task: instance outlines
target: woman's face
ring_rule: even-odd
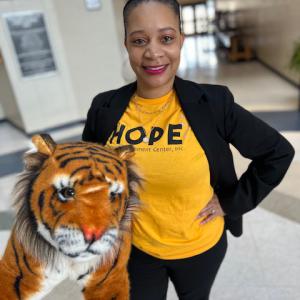
[[[179,20],[174,11],[169,6],[156,2],[150,2],[146,3],[142,3],[132,10],[128,17],[127,32],[125,43],[129,56],[130,63],[137,77],[138,85],[143,89],[154,89],[166,92],[172,87],[175,75],[179,66],[180,58],[180,53],[184,38],[179,29]]]

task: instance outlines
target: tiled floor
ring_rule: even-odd
[[[300,171],[300,112],[293,111],[297,106],[297,90],[256,62],[242,63],[229,65],[218,59],[213,52],[214,45],[211,39],[202,39],[202,43],[196,40],[187,40],[186,47],[183,53],[183,61],[180,72],[184,77],[201,82],[208,82],[228,85],[236,97],[236,101],[245,107],[255,112],[268,123],[280,130],[283,135],[292,143],[296,150],[295,158],[284,180],[265,200],[257,209],[245,215],[244,230],[243,236],[237,239],[228,234],[229,245],[227,253],[211,293],[211,300],[296,300],[300,299],[300,189],[299,185]],[[0,130],[0,254],[4,250],[13,218],[11,207],[12,201],[11,193],[16,176],[16,172],[21,168],[21,155],[27,146],[29,139],[21,133],[5,123],[0,123]],[[82,299],[79,290],[73,283],[66,281],[44,299],[51,300]],[[79,139],[82,128],[82,124],[71,128],[51,133],[56,140],[72,139]],[[246,168],[249,162],[232,147],[237,174],[241,174]],[[168,294],[168,300],[176,300],[177,296],[171,283]]]

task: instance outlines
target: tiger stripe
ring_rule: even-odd
[[[123,163],[121,161],[114,157],[109,155],[103,154],[100,155],[106,158],[108,158],[116,162],[120,167],[124,167]]]
[[[27,259],[26,255],[24,253],[23,256],[23,260],[26,267],[29,271],[31,273],[36,276],[38,276],[31,268]]]
[[[52,194],[50,198],[50,202],[49,205],[52,211],[53,216],[56,217],[59,213],[58,209],[57,211],[54,205],[54,201],[57,199],[55,197],[57,193],[55,186],[52,186],[53,190]]]
[[[53,233],[54,227],[53,227],[46,221],[45,220],[43,216],[44,209],[45,205],[45,191],[41,191],[38,197],[38,206],[39,204],[40,214],[41,222],[46,229],[47,229],[51,236]]]
[[[95,285],[98,287],[100,287],[105,281],[116,266],[118,261],[119,255],[117,255],[116,259],[109,270],[108,271],[105,275],[104,278],[100,279],[102,280]],[[120,251],[120,247],[118,251],[119,253]]]
[[[105,167],[104,167],[106,172],[110,174],[114,175],[114,173],[110,168],[109,166],[105,165]]]
[[[38,201],[40,212],[41,219],[43,220],[42,213],[44,205],[45,197],[45,191],[43,191],[39,194]]]
[[[11,241],[13,249],[13,250],[18,271],[19,271],[19,275],[15,278],[14,287],[15,292],[19,300],[22,300],[21,296],[21,292],[20,287],[21,281],[23,278],[24,276],[21,267],[20,268],[19,257],[16,248],[14,239],[13,237]]]
[[[89,160],[90,158],[91,157],[84,156],[81,156],[77,157],[73,157],[66,159],[60,163],[60,168],[65,168],[68,163],[75,160]]]
[[[84,153],[84,152],[83,150],[79,150],[81,151],[69,152],[56,156],[55,159],[58,160],[59,160],[67,156],[78,154]]]
[[[99,158],[95,158],[96,161],[100,163],[106,164],[110,164],[110,162]]]
[[[61,212],[57,215],[57,219],[56,217],[53,227],[55,229],[57,225],[60,220],[66,213],[67,212]]]
[[[70,178],[74,177],[74,175],[83,170],[90,170],[91,167],[89,166],[82,166],[77,168],[70,174]]]
[[[76,145],[66,145],[68,146],[61,147],[60,150],[67,150],[71,149],[80,148],[80,146]],[[84,148],[83,146],[82,148]]]
[[[115,165],[114,166],[117,170],[120,175],[122,172],[121,168],[119,166]]]
[[[96,151],[97,153],[101,152],[100,153],[104,152],[111,155],[112,153],[111,151],[102,147],[95,145],[91,146],[93,147],[90,146],[86,148],[89,150]]]
[[[76,280],[79,281],[81,280],[88,275],[92,273],[92,269],[88,269],[86,273],[85,271],[85,273],[78,276]]]

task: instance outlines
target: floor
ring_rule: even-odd
[[[257,300],[300,300],[300,190],[299,186],[300,170],[300,113],[296,111],[298,106],[297,90],[257,62],[228,64],[220,55],[216,55],[213,39],[207,37],[186,39],[179,74],[183,77],[200,82],[228,85],[235,96],[237,102],[276,128],[292,143],[296,150],[295,158],[286,176],[280,185],[254,210],[244,216],[244,235],[237,239],[228,234],[229,246],[225,259],[218,274],[211,293],[211,300]],[[16,178],[16,174],[22,170],[22,155],[28,147],[29,139],[7,123],[0,123],[0,251],[2,255],[9,235],[13,219],[11,193]],[[51,300],[82,299],[79,290],[73,283],[65,281],[44,299]],[[50,132],[56,141],[80,139],[83,124],[79,124],[70,128]],[[236,149],[232,148],[236,168],[239,175],[246,169],[249,161],[241,156]],[[171,283],[170,283],[167,300],[174,300],[178,299]]]

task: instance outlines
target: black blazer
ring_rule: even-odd
[[[174,86],[184,113],[195,135],[205,152],[209,163],[211,184],[225,213],[225,227],[235,236],[240,236],[242,232],[242,215],[256,207],[271,190],[280,183],[294,156],[294,149],[286,139],[275,130],[234,102],[232,95],[227,87],[215,85],[199,84],[175,77]],[[136,90],[136,81],[119,89],[98,94],[94,99],[89,110],[82,138],[83,140],[105,144],[124,112],[133,94]],[[247,169],[238,180],[237,178],[229,145],[233,145],[243,156],[252,160]]]

